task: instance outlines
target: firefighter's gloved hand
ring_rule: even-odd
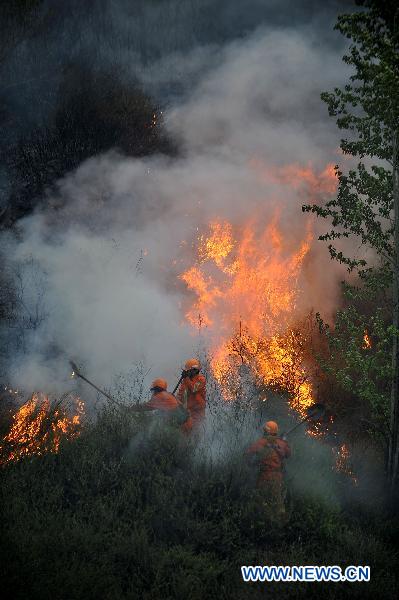
[[[184,370],[182,372],[181,378],[183,379],[187,377],[188,377],[189,373],[188,371]]]
[[[287,440],[287,437],[284,433],[281,437],[282,440],[285,441]]]

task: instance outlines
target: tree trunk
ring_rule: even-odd
[[[390,497],[393,508],[395,506],[398,495],[398,487],[399,447],[399,336],[395,333],[393,341],[392,360],[392,378],[391,401],[390,432],[388,462],[388,474],[390,489]],[[393,193],[394,215],[394,258],[393,281],[393,326],[399,332],[399,137],[398,132],[395,132],[393,138]]]

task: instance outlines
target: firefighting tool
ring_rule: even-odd
[[[183,371],[180,378],[177,383],[174,389],[173,390],[172,395],[176,395],[175,394],[181,383],[185,375],[185,372]]]
[[[79,372],[79,370],[76,364],[71,360],[70,359],[70,364],[73,370],[72,375],[72,377],[79,377],[91,386],[108,399],[116,405],[121,408],[126,408],[125,406],[116,400],[110,395],[98,387]]]
[[[311,419],[315,421],[322,419],[326,411],[326,409],[324,405],[320,403],[316,403],[306,409],[307,416],[302,419],[293,427],[283,434],[282,438],[284,439],[302,424],[307,421]]]

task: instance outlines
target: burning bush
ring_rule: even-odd
[[[9,432],[5,436],[0,447],[0,464],[5,464],[32,455],[42,455],[48,452],[57,453],[59,448],[62,438],[71,439],[80,434],[81,418],[84,413],[84,403],[78,397],[71,400],[68,394],[57,401],[52,401],[42,393],[34,393],[30,399],[21,406],[13,416],[13,422]]]

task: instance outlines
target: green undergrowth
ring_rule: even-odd
[[[51,600],[100,599],[236,599],[272,597],[293,598],[379,598],[382,589],[386,599],[397,598],[398,548],[398,523],[385,517],[329,502],[305,487],[290,491],[288,515],[284,524],[277,522],[254,488],[249,468],[237,455],[230,460],[212,460],[195,452],[195,440],[182,439],[170,431],[152,427],[149,419],[122,416],[106,409],[95,422],[86,425],[80,437],[61,446],[59,454],[33,457],[1,469],[1,568],[2,598]],[[244,564],[263,565],[371,565],[371,582],[362,584],[310,583],[306,584],[268,583],[243,584],[240,568]]]

